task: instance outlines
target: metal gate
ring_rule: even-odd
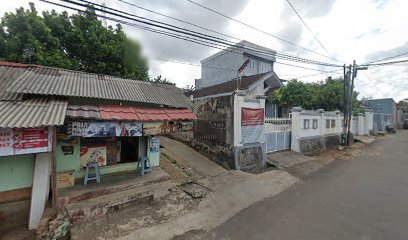
[[[290,149],[291,145],[291,118],[265,118],[265,132],[266,148],[266,152],[268,153],[277,151],[282,150]]]

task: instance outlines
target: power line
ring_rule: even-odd
[[[237,38],[230,35],[213,30],[193,23],[170,16],[150,9],[148,9],[139,5],[122,0],[116,0],[118,1],[129,5],[146,11],[152,13],[156,14],[160,16],[166,17],[173,20],[186,24],[202,29],[207,31],[222,35],[223,36],[235,39],[236,40],[241,41],[241,40]]]
[[[306,48],[296,44],[272,34],[255,27],[246,23],[226,15],[216,10],[210,8],[198,3],[191,0],[185,0],[200,7],[217,14],[226,18],[230,20],[234,21],[243,25],[247,27],[267,35],[277,39],[288,44],[295,46],[309,52],[319,55],[337,62],[339,62],[338,60],[334,59],[331,57],[312,50]]]
[[[306,23],[295,8],[292,3],[288,0],[286,0],[287,2],[300,20],[303,24],[308,30],[312,35],[314,38],[318,43],[324,50],[329,56],[330,54],[327,49],[317,37],[311,29]],[[334,60],[338,62],[340,61],[336,60]]]
[[[305,63],[326,66],[333,66],[340,67],[338,65],[331,64],[308,59],[301,58],[282,53],[269,52],[256,49],[249,47],[237,45],[238,44],[231,41],[208,35],[182,28],[172,25],[149,19],[132,14],[112,8],[108,7],[104,7],[104,9],[99,9],[92,6],[79,3],[74,1],[68,0],[59,0],[65,2],[66,2],[88,8],[98,11],[116,16],[134,21],[151,26],[160,28],[191,36],[197,38],[196,41],[198,40],[202,41],[203,39],[209,41],[215,42],[218,46],[222,47],[221,45],[227,46],[235,48],[241,48],[248,49],[257,53],[267,55],[276,56],[283,59]],[[106,10],[107,9],[112,10],[121,13],[138,18],[140,19],[133,18],[116,13]],[[99,4],[84,0],[79,0],[79,1],[94,5],[99,6]],[[77,11],[80,9],[73,9],[72,7],[64,6],[63,7],[72,9]],[[47,1],[44,1],[52,4],[62,6],[59,4]],[[155,23],[145,21],[148,20]],[[99,17],[105,17],[104,15]],[[209,44],[208,42],[205,43]]]
[[[217,67],[207,66],[203,66],[199,64],[192,63],[166,59],[160,58],[154,58],[154,60],[156,60],[166,62],[170,62],[180,64],[188,65],[198,67],[207,68],[211,68],[225,70],[232,71],[236,72],[237,70],[236,69],[232,69]],[[331,71],[326,71],[315,69],[305,67],[291,64],[280,62],[276,62],[276,63],[293,67],[304,69],[316,71],[320,72],[321,73],[311,75],[301,76],[298,78],[302,78],[304,77],[320,75],[335,72],[342,71],[342,69],[338,69]]]
[[[388,57],[381,59],[373,61],[367,63],[365,64],[369,64],[379,62],[386,60],[388,60],[400,57],[401,56],[408,55],[408,52],[405,52],[394,56]]]
[[[184,34],[189,34],[184,31],[189,31],[195,34],[191,35],[195,37],[199,37],[209,40],[211,40],[207,38],[214,38],[217,40],[211,39],[218,43],[224,44],[231,47],[238,48],[237,43],[227,40],[212,36],[193,31],[158,21],[153,20],[125,12],[115,9],[106,7],[109,9],[118,12],[141,19],[164,25],[169,27],[158,26],[157,24],[146,23],[145,21],[136,20],[132,18],[121,16],[122,17],[135,21],[145,24],[151,25],[151,26],[163,28],[167,30],[172,30],[167,27],[176,28],[176,32]],[[254,47],[243,46],[240,48],[247,48],[253,51],[261,54],[275,56],[289,60],[298,61],[308,63],[315,63],[319,65],[330,66],[335,66],[332,64],[302,58],[284,53],[274,52],[265,51],[265,50]],[[83,4],[77,3],[70,0],[59,0],[62,1],[67,2],[85,7],[90,7]],[[78,0],[80,1],[98,6],[99,4],[92,2],[84,0]],[[106,13],[108,11],[92,8],[97,11],[101,11]],[[118,16],[120,15],[113,13],[109,13]],[[219,41],[228,41],[222,43]],[[196,34],[203,35],[201,36],[197,36]]]
[[[392,65],[402,63],[404,63],[408,62],[408,59],[404,59],[404,60],[393,61],[389,62],[378,63],[364,64],[359,66],[363,66],[372,67],[375,66],[381,66]]]

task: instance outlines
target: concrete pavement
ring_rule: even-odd
[[[396,135],[388,135],[368,146],[364,152],[349,161],[335,161],[316,173],[306,178],[304,182],[299,183],[280,194],[253,205],[237,214],[224,223],[207,233],[202,232],[185,234],[175,239],[279,239],[330,240],[341,239],[380,240],[384,239],[401,240],[408,239],[408,131],[400,130]]]

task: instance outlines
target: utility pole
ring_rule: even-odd
[[[344,113],[343,124],[343,129],[342,144],[343,146],[347,146],[348,145],[347,141],[348,137],[347,138],[348,128],[348,116],[349,110],[348,106],[349,106],[348,102],[349,98],[350,75],[351,69],[351,64],[347,69],[345,63],[343,67],[344,85],[344,110],[343,115]]]
[[[353,60],[353,64],[352,68],[350,65],[351,84],[350,90],[349,93],[349,104],[348,121],[348,125],[347,130],[348,128],[347,137],[347,146],[350,146],[350,139],[351,127],[353,112],[353,108],[352,110],[353,104],[353,96],[354,80],[356,76],[357,72],[356,66],[356,62],[357,61]],[[350,76],[349,77],[350,79]]]
[[[353,64],[354,65],[349,65],[347,73],[344,65],[344,120],[343,139],[344,137],[343,142],[344,140],[343,145],[348,146],[350,146],[350,140],[351,126],[353,113],[352,109],[353,105],[353,95],[354,81],[357,76],[358,69],[359,70],[366,70],[369,68],[365,67],[359,67],[356,65],[356,61],[354,59]],[[351,86],[350,83],[350,78],[351,80]]]

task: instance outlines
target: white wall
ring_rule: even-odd
[[[324,137],[323,136],[327,135],[340,135],[342,132],[341,123],[342,125],[342,116],[339,111],[335,112],[326,112],[323,110],[312,111],[310,110],[304,110],[300,108],[292,108],[292,131],[291,146],[291,150],[297,152],[301,152],[299,144],[300,139]],[[305,121],[309,121],[309,127],[305,126]],[[317,123],[317,127],[314,128],[313,123],[315,120]],[[326,125],[326,120],[330,121],[328,127]]]

